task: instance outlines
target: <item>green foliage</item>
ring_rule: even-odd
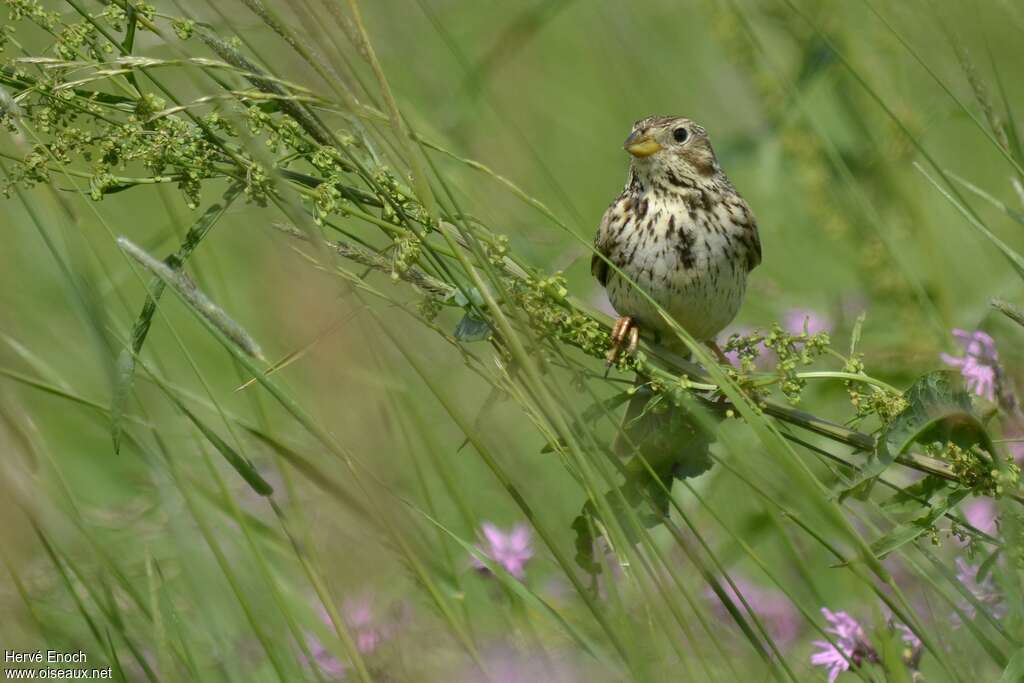
[[[936,441],[955,444],[963,449],[979,445],[991,452],[993,447],[981,421],[975,414],[970,397],[962,388],[957,388],[953,375],[945,370],[926,374],[917,380],[903,395],[906,406],[885,428],[879,438],[879,457],[891,460],[904,453],[914,443],[930,443]]]
[[[744,2],[619,6],[561,1],[482,7],[477,3],[270,3],[221,4],[4,0],[7,22],[0,31],[0,192],[9,253],[2,266],[4,348],[0,366],[0,434],[27,457],[10,459],[0,480],[12,503],[11,541],[0,554],[15,589],[4,604],[15,647],[82,647],[127,680],[326,680],[333,664],[359,681],[496,680],[505,672],[495,643],[546,663],[520,677],[554,681],[567,661],[589,680],[825,679],[806,663],[812,640],[835,642],[818,609],[847,610],[863,621],[875,655],[849,663],[852,678],[880,662],[890,680],[1017,679],[1021,551],[1019,470],[1011,454],[1023,420],[1014,393],[1021,369],[1019,320],[1020,210],[1002,196],[1024,181],[1015,110],[1019,84],[1000,73],[1020,59],[1012,6],[979,8],[993,35],[973,32],[954,7],[928,8],[945,30],[919,35],[919,8]],[[740,362],[727,368],[680,328],[676,339],[644,339],[639,352],[605,368],[610,332],[586,268],[593,225],[625,172],[617,144],[632,118],[673,107],[711,129],[721,161],[757,212],[766,249],[737,327],[724,345]],[[998,339],[994,401],[973,399],[948,372],[934,372],[952,328],[978,325]],[[533,530],[533,555],[520,576],[501,561],[481,523],[523,520]],[[350,603],[368,591],[398,606],[372,629]],[[777,323],[795,306],[820,308],[828,331]],[[998,499],[998,524],[966,514],[968,496]],[[961,553],[979,562],[970,587],[952,566]],[[910,653],[892,624],[905,624],[922,640]],[[773,620],[779,602],[794,624],[788,637]],[[981,317],[993,295],[1008,320]],[[966,47],[976,43],[990,50],[987,68]]]

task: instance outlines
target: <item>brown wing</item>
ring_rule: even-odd
[[[740,205],[742,217],[740,220],[743,229],[742,236],[742,240],[746,249],[748,272],[752,270],[762,262],[762,250],[756,220],[749,207],[744,200],[737,195]]]
[[[596,251],[591,260],[591,273],[603,287],[607,285],[610,269],[605,259],[610,258],[614,245],[615,237],[612,233],[613,223],[622,221],[624,211],[628,208],[627,203],[633,201],[625,193],[611,204],[605,212],[600,223],[595,239],[594,247]]]
[[[748,267],[748,272],[752,270],[762,262],[762,249],[756,222],[752,218],[748,231],[749,237],[749,248],[747,257]]]
[[[598,254],[608,257],[608,252],[604,250],[599,242],[595,242],[595,249],[599,252],[592,255],[591,264],[591,273],[599,282],[603,286],[607,285],[608,272],[609,270],[607,262]]]

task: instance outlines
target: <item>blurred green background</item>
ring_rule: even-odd
[[[610,311],[589,271],[590,243],[603,210],[621,189],[629,163],[621,145],[634,120],[652,114],[683,114],[707,127],[723,167],[758,216],[764,255],[733,329],[766,328],[796,310],[815,314],[845,354],[855,318],[866,313],[861,346],[870,374],[902,388],[956,349],[950,328],[984,329],[994,336],[1009,376],[1021,367],[1020,330],[989,308],[992,296],[1022,303],[1020,277],[917,169],[927,155],[964,182],[957,186],[992,231],[1016,250],[1024,250],[1022,185],[993,138],[1011,129],[1005,107],[1023,104],[1024,11],[1012,2],[688,2],[377,0],[361,6],[367,30],[403,114],[418,133],[456,155],[479,161],[552,209],[571,235],[488,176],[440,154],[434,157],[465,211],[510,240],[512,253],[543,272],[564,271],[570,294],[592,310]],[[124,234],[152,254],[169,254],[197,215],[170,186],[138,187],[95,202],[57,175],[52,193],[39,186],[0,204],[0,368],[3,511],[0,642],[9,649],[84,648],[95,662],[117,660],[126,680],[278,680],[252,626],[261,625],[290,680],[317,679],[316,667],[302,666],[294,633],[314,633],[339,660],[345,653],[315,616],[315,593],[276,518],[140,371],[131,412],[133,439],[115,455],[108,416],[117,351],[101,338],[125,337],[146,291],[113,242]],[[434,597],[440,592],[500,681],[625,680],[626,673],[585,654],[536,607],[524,604],[504,585],[473,572],[467,549],[413,510],[423,509],[471,545],[485,520],[508,529],[524,515],[466,441],[461,429],[383,332],[376,315],[399,336],[464,422],[475,427],[568,557],[573,555],[571,523],[587,497],[514,400],[489,402],[490,386],[468,370],[452,344],[387,303],[353,294],[336,276],[315,270],[271,225],[276,211],[237,201],[199,248],[187,266],[205,291],[258,340],[271,362],[301,352],[275,379],[361,465],[359,477],[300,430],[258,385],[236,390],[249,376],[172,296],[165,296],[145,349],[146,362],[196,399],[192,405],[227,438],[240,438],[217,422],[218,411],[241,416],[291,446],[330,480],[325,490],[257,439],[244,438],[244,453],[279,490],[278,501],[339,607],[353,620],[353,601],[370,595],[382,645],[367,656],[375,681],[482,681]],[[789,584],[803,607],[860,610],[862,619],[884,622],[877,598],[734,479],[716,468],[691,484]],[[658,680],[768,680],[762,664],[717,608],[666,532],[654,533],[690,580],[696,608],[711,622],[720,653],[682,665],[672,634],[646,616],[638,584],[621,579],[625,612],[663,638],[635,637],[650,660],[629,675]],[[328,95],[329,89],[289,47],[241,3],[159,3],[159,12],[206,21],[279,77]],[[591,639],[602,637],[560,569],[536,539],[525,582]],[[928,601],[928,585],[894,562],[908,577],[902,587],[938,625],[957,677],[994,681],[997,665],[970,661],[977,643],[958,642],[945,623],[948,607]],[[724,565],[760,585],[764,577],[685,489],[675,491]],[[306,3],[273,7],[317,55],[333,52],[354,64],[358,52],[328,23],[309,25]],[[841,422],[851,414],[841,383],[811,384],[800,407]],[[808,662],[813,632],[803,625],[786,654],[800,680],[825,680]],[[727,457],[757,459],[757,439],[735,424]],[[202,82],[183,68],[165,76],[185,100],[204,95]],[[170,59],[178,54],[150,33],[140,33],[135,53]],[[11,24],[29,54],[47,43],[40,31]],[[181,470],[178,483],[152,445],[151,426]],[[766,487],[784,497],[786,489],[767,459],[760,464]],[[402,299],[409,293],[377,273],[370,282]],[[204,186],[202,208],[221,197],[224,182]],[[937,554],[951,561],[959,546],[946,533]],[[2,134],[0,151],[21,156],[15,135]],[[292,636],[277,600],[297,606]],[[243,534],[227,500],[252,517]],[[692,648],[711,647],[694,620]],[[225,562],[220,566],[201,527],[205,523]],[[26,384],[27,376],[66,393],[62,396]],[[450,333],[458,318],[446,311],[437,323]],[[181,44],[198,56],[210,55],[196,40]],[[66,4],[48,3],[70,21],[78,21]],[[210,469],[218,470],[231,495],[219,491]],[[532,670],[540,647],[550,667]],[[254,610],[247,618],[230,582]],[[1,57],[24,56],[11,42]]]

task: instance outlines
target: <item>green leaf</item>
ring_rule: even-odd
[[[203,434],[225,459],[251,487],[258,494],[262,496],[269,496],[273,494],[273,488],[258,472],[253,464],[238,453],[213,430],[197,417],[172,395],[173,399],[184,413]]]
[[[956,384],[953,373],[946,371],[935,371],[922,376],[903,395],[909,405],[882,432],[878,441],[879,458],[891,460],[905,452],[913,443],[952,442],[964,448],[980,444],[991,452],[992,444],[981,421],[973,411],[970,395]]]
[[[851,335],[849,351],[848,355],[852,358],[855,356],[857,347],[861,339],[863,328],[866,318],[866,312],[861,312],[855,321]]]
[[[1021,683],[1024,679],[1024,647],[1015,652],[1008,663],[997,683]]]
[[[620,523],[631,543],[639,543],[635,528],[625,521],[627,515],[632,513],[644,528],[651,528],[661,523],[669,514],[669,493],[672,482],[672,475],[670,471],[657,474],[661,479],[661,486],[635,458],[627,467],[628,473],[625,483],[620,487],[605,493],[606,503],[616,518],[621,518]],[[601,516],[593,500],[588,500],[583,506],[579,515],[574,520],[571,526],[575,533],[576,564],[593,577],[601,573],[601,563],[593,556],[597,538],[593,531],[603,526]],[[653,509],[646,507],[641,511],[645,498],[653,505]]]
[[[631,514],[647,529],[661,524],[669,516],[670,498],[673,481],[698,476],[711,467],[710,447],[715,442],[714,427],[718,419],[693,398],[687,398],[679,405],[673,405],[666,394],[652,392],[648,385],[640,385],[635,391],[625,392],[591,406],[588,412],[602,410],[608,402],[613,406],[630,399],[614,449],[618,455],[634,455],[620,468],[625,477],[621,486],[604,494],[607,506],[616,516],[622,518],[621,526],[632,542],[639,542],[635,528],[624,520]],[[572,524],[576,537],[576,563],[593,576],[600,572],[600,563],[593,556],[595,543],[594,528],[601,528],[601,519],[593,500],[588,500]]]
[[[286,462],[308,481],[356,514],[369,516],[366,506],[339,484],[312,460],[257,427],[245,424],[240,424],[243,429],[275,452],[282,460]]]
[[[478,318],[471,313],[467,312],[460,320],[456,327],[454,334],[455,338],[460,341],[467,342],[481,341],[487,339],[491,332],[491,327],[486,321]]]
[[[696,477],[709,469],[712,463],[709,453],[710,447],[715,441],[714,427],[721,418],[712,413],[694,398],[684,395],[679,405],[673,405],[667,394],[654,393],[648,385],[641,385],[636,389],[627,407],[620,432],[616,437],[613,450],[622,457],[641,455],[654,471],[680,478]],[[643,468],[642,462],[636,461],[627,467]]]
[[[596,539],[594,533],[594,527],[595,509],[592,501],[587,500],[580,513],[573,521],[571,527],[575,534],[574,545],[576,553],[574,558],[577,565],[590,576],[596,576],[602,572],[602,565],[595,560],[594,554]]]
[[[228,463],[250,486],[257,493],[262,496],[269,496],[273,494],[273,488],[258,472],[254,465],[225,442],[214,430],[192,413],[171,387],[158,375],[150,372],[149,375],[157,385],[177,408],[181,410],[225,459]]]

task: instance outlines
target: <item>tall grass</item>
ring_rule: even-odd
[[[12,651],[81,650],[118,680],[514,681],[826,680],[825,659],[848,680],[1019,680],[1022,669],[1019,447],[1024,421],[1019,404],[1024,163],[1015,120],[1021,18],[1011,7],[785,1],[622,5],[611,3],[382,3],[248,0],[227,4],[6,0],[0,87],[5,233],[0,400],[5,511],[3,644]],[[587,270],[595,224],[626,172],[617,144],[634,118],[671,110],[706,122],[724,165],[759,217],[766,255],[728,345],[738,361],[729,369],[666,315],[685,358],[652,339],[606,373],[609,312]],[[651,397],[643,416],[677,437],[667,455],[655,458],[620,413],[637,392]],[[952,328],[975,333],[965,357]]]

